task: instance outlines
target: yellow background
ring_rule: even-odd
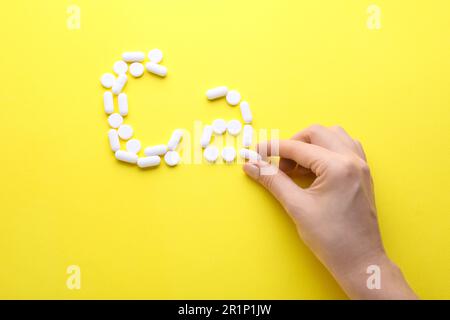
[[[109,149],[106,136],[108,128],[102,104],[101,74],[112,71],[112,66],[124,51],[162,48],[169,75],[164,81],[146,72],[142,80],[131,79],[127,86],[131,112],[126,122],[133,125],[137,137],[147,145],[166,142],[174,127],[192,129],[194,119],[207,123],[216,118],[239,118],[239,112],[222,102],[208,103],[203,92],[217,84],[237,88],[252,105],[255,128],[279,129],[282,139],[313,123],[328,125],[340,124],[363,143],[373,172],[382,234],[389,255],[401,267],[413,288],[424,298],[450,298],[449,216],[450,212],[450,78],[450,2],[446,0],[375,1],[382,11],[382,30],[369,30],[366,25],[370,1],[228,0],[90,1],[16,1],[3,2],[0,18],[2,46],[0,64],[1,77],[0,238],[0,298],[267,298],[282,299],[346,298],[327,271],[304,246],[280,205],[264,190],[245,176],[240,165],[181,165],[172,169],[163,164],[157,169],[144,171],[117,162]],[[68,290],[66,269],[70,264],[81,267],[81,290]],[[67,8],[71,3],[81,7],[81,30],[67,29]]]

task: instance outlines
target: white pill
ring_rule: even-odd
[[[139,152],[141,148],[141,144],[139,140],[135,139],[130,139],[132,140],[127,141],[126,146],[127,151],[134,153],[138,153]]]
[[[108,121],[109,125],[113,128],[118,128],[122,125],[123,121],[123,117],[119,114],[117,113],[113,113],[108,117]]]
[[[206,148],[210,143],[213,132],[213,127],[210,125],[206,125],[203,130],[200,143],[203,148]]]
[[[140,62],[144,60],[145,58],[145,53],[143,52],[126,52],[122,54],[122,59],[126,62]]]
[[[230,104],[231,106],[235,106],[240,103],[241,97],[241,96],[239,92],[235,90],[230,90],[226,96],[226,99],[229,105]]]
[[[239,135],[240,131],[241,133],[242,126],[241,122],[237,120],[232,120],[228,122],[227,126],[227,130],[230,135],[235,136]]]
[[[114,107],[113,96],[111,92],[110,91],[106,91],[104,94],[103,100],[104,104],[104,109],[107,114],[112,114],[114,111]]]
[[[226,96],[228,92],[228,88],[225,86],[221,86],[219,87],[213,88],[207,91],[206,94],[207,98],[210,100],[212,100],[220,98]]]
[[[221,119],[217,119],[213,121],[213,125],[212,123],[214,133],[219,134],[219,135],[224,133],[225,132],[227,128],[227,124],[225,120]]]
[[[128,64],[121,60],[114,63],[113,68],[114,72],[118,75],[124,74],[126,73],[128,69]]]
[[[255,151],[243,148],[240,151],[240,156],[244,159],[256,161],[261,160],[261,156],[256,152]]]
[[[167,68],[164,66],[151,62],[150,62],[146,64],[146,67],[148,71],[159,76],[164,77],[167,75]]]
[[[168,149],[172,151],[174,151],[177,147],[183,136],[183,131],[180,129],[176,129],[172,134],[172,135],[167,145]]]
[[[236,152],[234,148],[232,147],[224,147],[222,151],[222,158],[228,163],[233,162],[236,156]]]
[[[129,71],[132,76],[136,78],[141,77],[143,74],[145,69],[143,64],[138,62],[135,62],[131,64],[129,68]]]
[[[252,121],[252,114],[250,108],[249,103],[245,101],[243,101],[242,103],[241,101],[240,107],[242,118],[243,119],[245,123],[251,123]]]
[[[118,101],[119,111],[120,115],[125,116],[128,114],[128,104],[127,95],[124,93],[120,93],[118,96]]]
[[[164,155],[167,151],[167,146],[165,145],[158,145],[154,146],[148,147],[144,150],[144,154],[147,156],[157,156]]]
[[[120,149],[120,143],[118,135],[117,130],[113,129],[110,129],[108,132],[108,137],[111,149],[114,152]]]
[[[204,156],[207,161],[212,163],[216,161],[219,155],[219,150],[217,147],[213,146],[208,146],[204,151]]]
[[[246,147],[250,147],[252,143],[253,133],[253,129],[251,125],[244,125],[243,136],[243,146]]]
[[[138,156],[134,153],[129,152],[122,150],[117,150],[115,153],[115,155],[116,159],[125,162],[135,164],[138,160]]]
[[[124,74],[120,74],[116,80],[112,88],[112,92],[116,95],[118,95],[123,89],[127,82],[127,76]]]
[[[161,50],[157,49],[153,49],[148,53],[148,57],[151,62],[155,63],[159,63],[161,62],[163,58],[163,54]]]
[[[180,155],[175,151],[169,151],[165,154],[164,159],[167,165],[172,166],[173,166],[177,165],[180,161]]]
[[[106,74],[103,74],[100,80],[103,87],[109,89],[113,86],[115,80],[115,76],[113,74],[109,73],[104,73]]]
[[[118,130],[118,134],[119,136],[122,140],[126,140],[130,139],[133,135],[133,130],[131,126],[129,125],[121,125]]]
[[[161,160],[162,159],[158,156],[149,156],[147,157],[142,157],[137,160],[137,163],[138,167],[143,168],[158,166],[160,164]]]

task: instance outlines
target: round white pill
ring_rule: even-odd
[[[141,148],[141,144],[139,140],[135,139],[130,139],[132,140],[127,141],[126,146],[127,151],[134,153],[138,153],[139,152]]]
[[[226,100],[231,106],[235,106],[238,105],[241,99],[241,96],[239,92],[235,90],[230,90],[226,96]]]
[[[130,74],[135,78],[140,77],[143,75],[145,68],[143,64],[138,62],[135,62],[130,65],[129,70]]]
[[[172,166],[176,166],[180,161],[180,156],[178,152],[174,151],[169,151],[165,154],[164,159],[167,165]]]
[[[225,132],[227,128],[227,124],[225,120],[221,119],[215,119],[212,124],[214,133],[219,134],[219,135],[224,133]]]
[[[219,151],[217,147],[213,146],[209,146],[205,148],[204,152],[204,156],[207,161],[212,163],[216,161],[219,155]]]
[[[128,68],[128,67],[127,63],[121,60],[114,63],[113,68],[114,72],[119,75],[121,74],[125,74],[127,72]]]
[[[109,73],[104,73],[106,74],[103,74],[100,80],[103,87],[108,89],[112,88],[113,85],[115,80],[115,76],[113,74]]]
[[[232,120],[228,122],[227,127],[228,133],[233,136],[237,136],[241,132],[242,126],[242,124],[237,120]]]
[[[118,128],[122,125],[123,121],[123,117],[119,114],[117,113],[113,113],[108,117],[108,121],[109,125],[113,128]]]
[[[126,140],[130,139],[133,135],[133,130],[131,126],[129,125],[121,125],[118,130],[118,134],[119,136],[122,140]]]
[[[148,57],[150,61],[154,63],[158,63],[162,61],[163,57],[163,54],[161,50],[157,49],[153,49],[148,53]]]
[[[233,162],[236,156],[236,152],[234,148],[232,147],[224,147],[222,151],[222,158],[228,163]]]

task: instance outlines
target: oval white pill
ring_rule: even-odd
[[[110,114],[111,114],[114,112],[114,108],[113,95],[110,91],[106,91],[104,94],[103,100],[104,102],[104,107],[105,113]]]
[[[183,131],[180,129],[176,129],[172,134],[172,135],[167,145],[168,149],[172,151],[176,149],[183,136]]]
[[[117,113],[113,113],[108,117],[108,121],[109,125],[113,128],[118,128],[122,125],[123,121],[123,117],[119,114]]]
[[[235,136],[239,135],[239,132],[240,134],[242,128],[242,124],[237,120],[232,120],[228,122],[227,126],[227,130],[230,135]]]
[[[112,88],[112,92],[116,95],[118,95],[123,89],[127,82],[127,76],[124,74],[120,74],[114,83],[114,84]]]
[[[146,64],[146,67],[148,71],[159,76],[164,77],[167,75],[167,68],[164,66],[151,62],[150,62]]]
[[[144,154],[147,156],[157,156],[164,155],[167,151],[167,146],[165,145],[158,145],[154,146],[148,147],[144,150]]]
[[[246,147],[250,147],[252,143],[253,133],[253,129],[251,125],[245,125],[243,131],[243,146]]]
[[[118,135],[117,130],[113,129],[110,129],[108,132],[108,137],[111,149],[114,152],[120,149],[120,143]]]
[[[126,140],[130,139],[133,135],[133,130],[131,126],[129,125],[121,125],[118,130],[118,134],[119,136],[122,140]]]
[[[132,140],[127,141],[126,146],[127,151],[134,153],[138,153],[139,152],[141,148],[141,144],[139,140],[135,139],[130,139]]]
[[[227,128],[227,124],[225,120],[221,119],[215,119],[212,124],[214,133],[219,134],[219,135],[224,133],[225,132]]]
[[[226,96],[228,92],[228,88],[225,86],[222,86],[214,88],[208,90],[206,93],[207,98],[210,100],[218,99],[218,98]]]
[[[143,75],[145,69],[143,64],[138,62],[135,62],[131,64],[129,68],[129,71],[132,76],[137,78]]]
[[[113,86],[115,80],[115,76],[113,74],[109,73],[104,73],[106,74],[103,74],[100,80],[103,87],[109,89]]]
[[[213,146],[209,146],[205,148],[204,153],[203,153],[205,158],[207,161],[212,163],[216,161],[219,155],[219,151],[217,147]]]
[[[115,158],[121,161],[134,164],[138,161],[138,157],[136,154],[122,150],[119,150],[115,152]]]
[[[124,93],[120,93],[118,96],[118,98],[119,112],[121,116],[126,116],[128,113],[128,104],[127,95]]]
[[[126,52],[122,54],[122,59],[126,62],[140,62],[144,60],[145,58],[145,53],[143,52]]]
[[[240,103],[241,97],[241,96],[239,92],[235,90],[230,90],[226,96],[226,100],[231,106],[235,106]]]
[[[252,121],[252,114],[250,108],[249,103],[245,101],[243,101],[242,103],[241,101],[240,107],[242,118],[243,119],[245,123],[251,123]]]
[[[124,74],[126,73],[128,69],[128,64],[121,60],[114,63],[113,68],[114,72],[118,75]]]
[[[177,165],[180,161],[180,155],[175,151],[169,151],[165,154],[164,159],[167,165],[172,166],[173,166]]]
[[[161,50],[157,49],[153,49],[148,53],[148,57],[150,61],[154,63],[158,63],[162,61],[163,57],[163,54]]]
[[[233,162],[236,156],[236,152],[234,148],[232,147],[224,147],[222,151],[222,158],[228,163]]]
[[[203,130],[200,143],[203,148],[206,148],[210,143],[213,132],[213,127],[210,125],[206,125]]]
[[[161,160],[159,156],[148,156],[150,157],[146,157],[138,158],[137,163],[138,167],[143,168],[158,166],[160,164]]]
[[[244,159],[256,161],[261,160],[261,156],[256,152],[255,151],[243,148],[240,151],[240,156]]]

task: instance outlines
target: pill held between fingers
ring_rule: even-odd
[[[138,62],[135,62],[131,64],[129,68],[129,71],[132,76],[136,78],[141,77],[143,74],[145,69],[143,64]]]
[[[167,151],[167,146],[165,145],[158,145],[154,146],[148,147],[144,150],[144,154],[147,156],[157,156],[164,155]]]
[[[252,143],[253,133],[253,127],[250,125],[246,125],[244,126],[243,135],[243,146],[246,147],[250,147]]]
[[[169,151],[165,154],[164,159],[167,165],[172,166],[173,166],[177,165],[180,161],[180,155],[175,151]]]
[[[240,134],[242,128],[242,124],[237,120],[232,120],[228,122],[227,126],[227,130],[230,135],[235,136],[239,135],[239,132]]]
[[[133,135],[133,130],[131,126],[129,125],[121,125],[118,130],[118,134],[119,136],[122,140],[126,140],[130,139]]]
[[[132,140],[127,141],[126,146],[127,151],[134,153],[138,153],[139,152],[141,148],[141,144],[139,140],[135,139],[130,139]]]
[[[113,95],[110,91],[106,91],[103,98],[104,106],[105,113],[110,114],[111,114],[114,112],[114,108]]]
[[[126,116],[128,113],[128,104],[127,95],[124,93],[120,93],[118,96],[118,98],[119,112],[121,116]]]
[[[241,96],[239,92],[235,90],[232,90],[228,92],[226,96],[226,100],[231,106],[235,106],[240,103],[241,97]]]
[[[159,49],[154,49],[150,51],[149,50],[148,56],[149,60],[154,63],[158,63],[157,64],[162,61],[163,57],[163,54],[161,50]]]
[[[180,129],[176,129],[172,134],[172,135],[167,145],[168,149],[172,151],[176,149],[183,136],[183,131]]]
[[[120,74],[114,83],[114,84],[112,88],[112,92],[116,95],[118,95],[123,89],[127,82],[127,76],[124,74]]]
[[[145,58],[145,53],[143,52],[124,52],[122,55],[122,57],[123,61],[128,62],[140,62],[144,60]]]
[[[113,85],[115,80],[115,76],[113,74],[109,73],[104,73],[106,74],[103,74],[100,80],[103,87],[107,89],[110,89]]]
[[[234,148],[232,147],[224,147],[222,151],[222,158],[228,163],[233,162],[236,156],[236,152]]]
[[[118,135],[117,130],[113,129],[110,129],[108,132],[108,137],[111,149],[114,152],[120,149],[120,143]]]
[[[114,72],[118,75],[124,74],[126,73],[128,69],[128,64],[121,60],[114,63],[113,68]]]
[[[149,72],[155,74],[159,76],[164,77],[167,75],[167,68],[164,66],[151,62],[150,62],[146,64],[146,67]]]
[[[250,160],[256,161],[261,160],[261,156],[255,151],[243,148],[240,150],[240,154],[241,158],[245,159]]]
[[[245,123],[251,123],[252,121],[252,114],[250,108],[249,103],[245,101],[243,101],[242,103],[241,101],[240,107],[242,118],[243,119]]]
[[[108,121],[109,125],[113,128],[118,128],[122,125],[123,121],[123,117],[119,114],[117,113],[113,113],[108,117]]]
[[[221,119],[217,119],[213,121],[213,125],[212,123],[214,133],[221,135],[222,134],[226,131],[227,127],[227,124],[225,120]]]
[[[137,163],[138,167],[143,168],[145,168],[157,166],[160,164],[161,160],[162,159],[158,156],[147,156],[149,157],[144,157],[138,158]]]
[[[115,153],[115,155],[116,159],[121,161],[134,164],[137,163],[138,159],[138,156],[134,153],[122,150],[117,150]]]
[[[209,100],[213,100],[226,96],[228,92],[228,88],[225,86],[221,86],[219,87],[213,88],[207,91],[206,94],[206,95]]]
[[[213,127],[210,125],[206,125],[203,130],[200,143],[203,148],[206,148],[210,143],[213,132]]]
[[[217,160],[219,153],[219,151],[217,147],[213,146],[209,146],[205,148],[204,153],[203,153],[206,160],[211,163],[215,162]]]

